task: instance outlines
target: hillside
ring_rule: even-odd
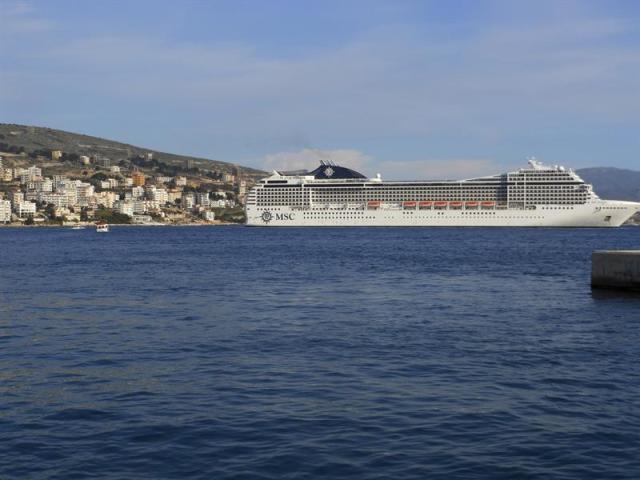
[[[187,165],[206,170],[215,170],[222,173],[232,173],[236,168],[240,168],[243,174],[250,177],[263,177],[264,172],[251,168],[244,167],[221,161],[168,153],[96,137],[43,127],[39,127],[0,123],[0,143],[6,144],[17,149],[22,149],[28,154],[32,152],[56,150],[60,150],[68,154],[73,154],[108,158],[114,161],[139,156],[145,156],[149,153],[153,153],[153,158],[166,164],[180,166]]]
[[[607,167],[582,168],[576,171],[586,182],[592,184],[596,193],[603,199],[620,200],[640,201],[640,171]]]

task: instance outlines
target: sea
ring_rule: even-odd
[[[108,234],[65,228],[0,229],[0,479],[640,479],[640,297],[590,289],[590,257],[593,250],[639,248],[640,228],[599,229],[367,228],[260,228],[218,226],[210,227],[113,227]]]

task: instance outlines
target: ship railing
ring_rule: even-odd
[[[342,178],[328,179],[317,179],[313,178],[311,179],[307,179],[307,183],[337,183],[335,182],[342,183],[360,183],[360,184],[364,183],[371,182],[371,179],[365,178],[352,178],[346,179]]]
[[[317,208],[332,210],[357,209],[365,209],[366,205],[365,203],[345,203],[339,202],[341,203],[313,203],[309,206],[305,206],[304,209]]]

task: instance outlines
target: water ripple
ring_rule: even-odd
[[[635,229],[602,230],[450,229],[346,229],[118,228],[99,240],[88,229],[72,236],[64,229],[2,230],[1,248],[14,253],[3,259],[0,292],[0,478],[101,479],[159,478],[228,479],[368,478],[385,479],[640,478],[640,372],[640,299],[636,296],[592,295],[588,288],[589,254],[593,249],[632,248],[638,243]]]

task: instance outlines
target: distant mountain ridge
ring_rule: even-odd
[[[183,155],[168,153],[93,136],[75,133],[44,127],[0,123],[0,142],[17,147],[23,147],[27,153],[39,150],[60,150],[64,152],[90,156],[95,155],[113,160],[152,153],[154,158],[162,162],[173,165],[184,165],[187,161],[194,167],[210,170],[215,170],[225,173],[230,173],[236,168],[240,168],[244,174],[251,176],[263,176],[265,172],[255,169],[221,161]]]
[[[595,167],[575,170],[585,182],[592,184],[596,193],[600,198],[612,200],[619,200],[640,201],[640,171],[607,167]]]

